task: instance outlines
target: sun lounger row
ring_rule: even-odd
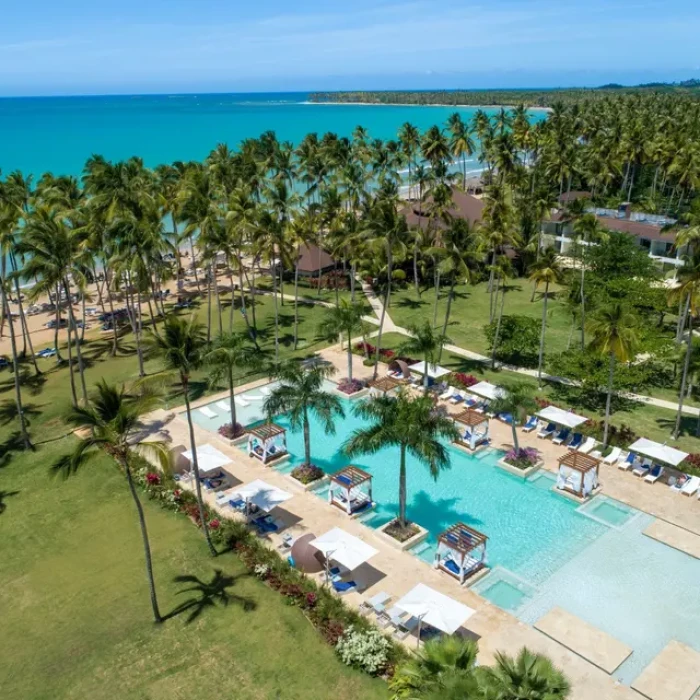
[[[261,401],[272,393],[268,387],[263,387],[260,389],[261,395],[254,395],[250,394],[244,395],[234,396],[234,400],[236,405],[244,408],[250,406],[252,402]],[[220,415],[209,406],[203,406],[198,409],[201,414],[210,419],[218,418]],[[223,400],[215,403],[216,407],[225,414],[231,412],[230,400]]]

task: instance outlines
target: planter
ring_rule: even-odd
[[[453,446],[469,455],[475,455],[479,454],[484,451],[490,447],[490,443],[483,443],[479,445],[473,450],[465,443],[461,441],[454,441],[452,444]]]
[[[320,486],[326,483],[330,480],[330,475],[325,475],[306,484],[305,484],[294,477],[289,473],[284,475],[285,477],[295,484],[296,487],[306,492],[315,490]]]
[[[512,474],[524,479],[540,469],[544,464],[542,460],[540,460],[531,467],[525,469],[521,469],[506,462],[504,457],[497,461],[498,467]]]
[[[245,433],[238,437],[234,439],[229,439],[223,436],[216,432],[216,436],[218,440],[230,447],[238,446],[246,442],[247,438],[247,434]]]
[[[336,394],[343,398],[352,400],[364,397],[369,393],[369,388],[365,387],[351,394],[344,392],[334,388],[333,390],[335,394]]]
[[[428,531],[415,523],[411,523],[417,530],[416,534],[404,541],[399,541],[385,531],[396,521],[393,520],[374,531],[389,542],[396,548],[402,551],[408,550],[423,541],[428,537]]]

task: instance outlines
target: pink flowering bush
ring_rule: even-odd
[[[147,484],[152,486],[159,485],[161,480],[160,479],[160,475],[156,473],[150,472],[146,474],[146,480]]]
[[[218,432],[221,436],[227,439],[231,440],[240,437],[245,433],[245,429],[243,427],[240,423],[236,422],[234,426],[232,423],[227,423],[219,427]]]
[[[514,449],[510,451],[505,455],[504,460],[510,465],[522,470],[528,469],[536,465],[540,458],[540,454],[537,449],[528,447],[529,448],[521,448],[517,450]]]
[[[349,395],[356,393],[365,388],[363,382],[357,379],[350,380],[348,379],[344,379],[338,383],[337,390]]]

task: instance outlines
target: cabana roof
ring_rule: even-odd
[[[293,494],[268,483],[262,480],[256,480],[248,484],[240,487],[234,490],[241,498],[256,506],[265,512],[269,512],[282,503],[292,498]]]
[[[463,523],[458,522],[439,535],[438,542],[443,543],[450,548],[463,554],[466,554],[478,547],[485,544],[487,540],[487,536],[470,527]]]
[[[337,562],[351,571],[357,568],[379,552],[376,549],[357,537],[340,528],[336,527],[311,541],[310,545],[320,551],[328,558]]]
[[[657,461],[676,467],[688,457],[688,453],[676,449],[660,443],[644,438],[640,438],[631,445],[628,449],[633,452],[643,455]]]
[[[468,388],[468,391],[489,400],[494,400],[502,397],[505,393],[503,389],[486,381],[482,381]]]
[[[430,378],[435,379],[451,374],[451,370],[448,369],[436,364],[427,364],[427,373]],[[421,374],[426,374],[426,365],[425,361],[420,361],[409,366],[409,369],[413,372]]]
[[[469,427],[472,427],[480,425],[488,421],[488,417],[472,409],[466,409],[453,416],[453,420]]]
[[[565,455],[559,460],[559,464],[573,469],[582,473],[585,473],[598,467],[601,461],[591,456],[574,450]]]
[[[345,488],[353,488],[363,483],[372,479],[372,475],[365,471],[355,466],[350,465],[331,475],[331,481],[337,483]]]
[[[286,431],[283,427],[271,422],[269,423],[265,423],[253,428],[249,428],[248,432],[258,438],[265,440],[280,434],[284,434]]]
[[[564,410],[555,406],[548,406],[540,411],[535,415],[550,422],[567,427],[572,429],[584,423],[588,420],[585,416],[581,416],[569,411]]]
[[[410,370],[408,364],[404,360],[398,359],[394,359],[388,366],[388,370],[396,369],[400,370],[404,378],[410,378]]]
[[[376,389],[384,393],[394,390],[402,385],[400,381],[392,377],[384,376],[368,382],[368,387]]]
[[[411,615],[418,618],[423,622],[448,634],[454,634],[476,611],[422,583],[419,583],[396,603],[396,606]]]
[[[231,459],[207,442],[206,444],[197,446],[196,449],[198,466],[198,470],[202,473],[216,470],[231,463]],[[182,453],[184,457],[193,463],[193,455],[191,450]]]

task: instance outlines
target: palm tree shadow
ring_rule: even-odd
[[[679,432],[679,437],[697,437],[696,432],[697,429],[698,417],[682,415]],[[670,437],[675,429],[676,418],[675,416],[671,418],[657,418],[656,421],[657,425],[667,431]]]
[[[395,302],[396,308],[406,308],[412,310],[418,310],[427,304],[427,302],[422,300],[417,300],[406,297],[402,297],[399,301]]]
[[[0,491],[0,516],[5,512],[7,508],[7,504],[5,503],[5,499],[19,494],[21,491]]]
[[[0,443],[0,468],[3,468],[9,465],[13,457],[13,453],[23,451],[24,445],[20,431],[15,431],[6,438],[4,442]]]
[[[13,400],[7,400],[0,404],[0,425],[7,425],[19,419],[16,402]],[[23,404],[22,408],[25,418],[35,417],[41,415],[41,412],[35,404]]]
[[[232,603],[241,606],[246,613],[256,608],[256,602],[249,598],[232,593],[228,590],[233,587],[239,579],[250,574],[229,575],[219,569],[215,569],[211,580],[207,582],[193,575],[181,575],[174,578],[175,583],[191,584],[177,592],[180,594],[191,593],[195,595],[177,606],[162,619],[167,620],[184,613],[188,613],[185,624],[190,624],[200,617],[207,610],[218,606],[225,607]]]

